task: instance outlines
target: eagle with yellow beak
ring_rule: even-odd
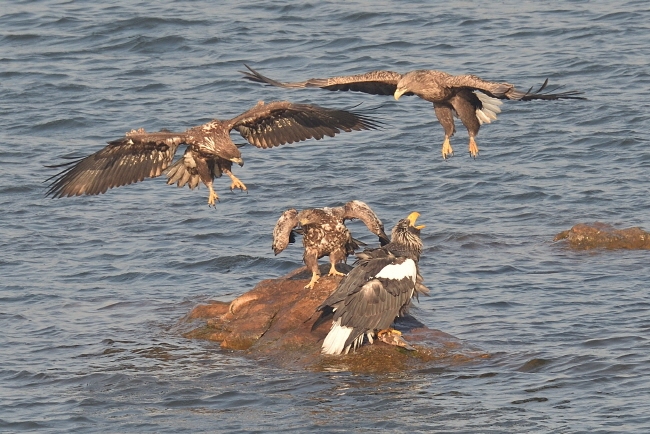
[[[455,132],[454,116],[459,118],[469,133],[469,152],[471,157],[476,158],[480,153],[475,139],[481,125],[496,120],[503,100],[531,101],[535,100],[582,99],[580,91],[569,91],[554,93],[559,87],[547,89],[548,79],[534,92],[532,87],[526,92],[518,90],[511,83],[486,81],[474,75],[452,75],[438,70],[416,70],[403,74],[386,70],[378,70],[362,74],[324,78],[314,78],[301,82],[280,82],[267,77],[245,65],[250,72],[242,72],[245,79],[274,86],[286,88],[320,88],[332,91],[353,91],[376,95],[393,95],[396,100],[403,95],[415,95],[432,103],[436,117],[443,127],[445,136],[442,148],[442,155],[444,160],[454,154],[449,140]]]
[[[419,215],[416,211],[399,221],[392,231],[390,243],[380,248],[365,251],[358,254],[354,267],[341,281],[334,292],[315,310],[321,314],[314,324],[312,330],[328,320],[332,321],[331,328],[322,345],[321,353],[326,354],[337,355],[359,347],[366,337],[371,344],[376,336],[385,341],[395,339],[384,339],[386,335],[400,335],[400,332],[390,328],[396,317],[406,315],[412,298],[422,294],[428,294],[429,290],[423,285],[418,265],[423,246],[420,236],[420,232],[424,225],[415,225]]]

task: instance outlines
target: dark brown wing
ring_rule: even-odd
[[[322,312],[321,317],[315,323],[322,324],[321,318],[331,318],[334,322],[341,318],[340,325],[356,329],[350,334],[346,347],[359,336],[369,330],[387,328],[394,320],[397,315],[407,307],[414,292],[416,275],[404,274],[400,272],[390,272],[390,278],[378,277],[390,267],[407,268],[402,266],[407,259],[385,254],[385,250],[377,249],[368,253],[369,258],[357,261],[354,268],[342,279],[336,289],[316,310]]]
[[[130,184],[141,181],[146,178],[157,177],[169,166],[179,145],[185,142],[184,134],[168,132],[148,133],[142,129],[131,131],[123,138],[111,142],[101,150],[91,155],[68,164],[66,169],[50,178],[54,178],[46,194],[55,197],[66,197],[82,195],[93,195],[104,193],[111,188]]]
[[[276,224],[273,231],[273,241],[272,248],[275,255],[276,255],[283,251],[291,241],[291,237],[292,231],[299,223],[297,210],[292,208],[287,210],[281,215]]]
[[[555,93],[560,87],[547,88],[548,84],[548,79],[534,92],[532,86],[526,93],[515,88],[512,84],[486,81],[474,75],[460,75],[458,76],[450,76],[444,81],[444,85],[450,88],[467,88],[483,92],[492,97],[500,99],[519,100],[525,101],[534,100],[582,99],[587,99],[580,96],[583,92],[573,90],[563,92]]]
[[[506,95],[508,99],[515,100],[529,101],[530,100],[547,100],[570,99],[585,99],[587,98],[579,96],[584,92],[574,90],[557,93],[553,93],[562,87],[558,86],[547,90],[548,81],[548,77],[537,91],[532,91],[532,86],[526,93],[513,88]]]
[[[376,95],[393,95],[397,87],[397,83],[401,79],[402,74],[396,72],[384,70],[378,70],[366,73],[349,76],[340,76],[328,78],[314,78],[301,82],[280,82],[267,77],[252,69],[248,65],[244,64],[250,72],[239,71],[244,75],[245,79],[278,87],[289,88],[320,88],[332,91],[353,91],[366,93]],[[414,95],[411,93],[406,93],[403,95]]]
[[[379,237],[379,239],[382,243],[386,243],[390,242],[390,238],[385,234],[383,223],[370,207],[365,202],[354,200],[345,204],[342,218],[350,220],[353,219],[359,219],[365,224],[370,231]]]
[[[267,148],[314,138],[318,140],[326,136],[332,137],[342,131],[362,130],[375,129],[379,127],[379,122],[359,113],[350,111],[330,109],[315,105],[295,104],[285,101],[266,103],[261,102],[248,111],[225,123],[228,130],[235,129],[250,143],[260,148]]]

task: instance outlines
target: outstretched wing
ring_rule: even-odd
[[[273,241],[272,248],[275,254],[276,255],[283,251],[292,240],[292,231],[299,223],[297,210],[292,208],[287,210],[281,215],[276,224],[273,231]]]
[[[183,134],[169,132],[147,133],[141,129],[131,131],[123,138],[110,142],[106,147],[91,155],[73,162],[52,167],[68,166],[62,171],[46,180],[54,178],[46,194],[55,197],[66,197],[82,195],[93,195],[104,193],[111,188],[130,184],[141,181],[146,178],[159,176],[170,164],[179,145],[185,142],[185,138]]]
[[[349,220],[354,219],[358,219],[362,221],[372,233],[378,236],[382,245],[390,242],[390,238],[385,234],[383,223],[367,204],[361,201],[355,200],[346,203],[343,207],[343,219]]]
[[[379,128],[379,122],[359,113],[349,111],[324,108],[316,105],[296,104],[285,101],[266,103],[260,102],[254,107],[231,120],[226,122],[227,130],[236,130],[250,143],[260,148],[267,148],[314,138],[319,140],[326,136],[332,137],[343,130],[347,132]]]
[[[449,76],[444,83],[447,87],[454,88],[467,88],[480,91],[494,98],[503,99],[528,101],[531,100],[547,100],[570,99],[587,99],[581,96],[582,92],[576,90],[554,93],[562,87],[558,86],[548,89],[548,79],[534,92],[532,86],[526,93],[515,88],[513,84],[486,81],[474,75],[459,75],[457,76]]]
[[[396,72],[383,70],[378,70],[362,74],[347,76],[340,76],[328,78],[314,78],[301,82],[280,82],[267,77],[252,69],[248,65],[244,64],[250,72],[239,71],[244,75],[245,79],[278,87],[289,88],[320,88],[332,91],[350,91],[361,92],[376,95],[393,95],[402,76],[402,74]],[[414,95],[410,92],[403,95]]]

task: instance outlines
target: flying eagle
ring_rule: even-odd
[[[129,131],[125,137],[111,142],[106,147],[84,158],[53,167],[67,166],[63,171],[49,178],[54,178],[46,195],[57,197],[101,194],[111,188],[131,184],[166,173],[169,185],[176,183],[179,188],[186,185],[193,190],[201,181],[209,189],[208,204],[214,207],[218,197],[213,188],[213,180],[224,173],[232,179],[231,190],[237,188],[243,191],[248,189],[231,171],[232,163],[244,165],[240,150],[230,137],[230,132],[235,130],[250,143],[259,148],[267,148],[314,138],[319,140],[326,136],[332,137],[342,131],[375,129],[379,124],[364,115],[350,111],[329,109],[315,105],[296,104],[285,101],[266,103],[260,101],[256,106],[232,119],[223,121],[215,119],[203,125],[191,128],[182,133],[163,131],[150,133],[141,129]],[[184,155],[171,165],[177,148],[182,144],[187,145]]]
[[[417,70],[402,74],[391,71],[379,70],[357,75],[326,78],[314,78],[301,82],[280,82],[266,77],[246,65],[250,72],[241,71],[245,78],[252,81],[287,88],[320,88],[332,91],[354,91],[377,95],[393,95],[397,101],[402,95],[414,95],[433,103],[435,115],[443,127],[445,136],[442,146],[442,155],[444,159],[454,154],[449,140],[455,132],[454,115],[461,119],[469,134],[469,153],[475,159],[479,152],[475,139],[481,125],[496,120],[503,99],[524,101],[535,100],[586,99],[579,96],[583,92],[577,91],[554,93],[559,87],[547,89],[548,79],[534,92],[530,89],[526,92],[518,90],[512,84],[486,81],[474,75],[451,75],[442,71],[430,70]]]
[[[398,331],[389,328],[396,317],[404,315],[407,311],[412,297],[430,292],[423,284],[419,273],[418,264],[422,249],[420,231],[424,226],[415,226],[416,221],[419,216],[418,212],[413,212],[405,219],[400,220],[393,229],[390,243],[380,248],[359,253],[353,269],[343,278],[336,289],[317,309],[321,314],[314,324],[312,330],[331,318],[332,326],[322,345],[321,353],[337,355],[359,347],[363,342],[365,335],[371,344],[376,331],[378,337],[385,335],[401,335]]]
[[[343,275],[335,269],[336,263],[345,261],[349,255],[354,253],[361,243],[353,238],[344,223],[347,220],[360,219],[370,231],[379,237],[380,242],[385,244],[389,242],[389,238],[384,232],[383,224],[369,206],[361,201],[353,200],[340,207],[315,209],[306,209],[299,212],[294,209],[288,209],[279,218],[274,228],[272,249],[276,255],[283,251],[290,242],[295,242],[296,227],[300,225],[303,238],[304,253],[303,260],[312,273],[312,278],[304,289],[312,289],[320,277],[318,259],[329,255],[331,266],[328,276]]]

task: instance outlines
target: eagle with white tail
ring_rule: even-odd
[[[423,225],[416,226],[416,221],[419,216],[418,212],[413,212],[405,219],[400,220],[393,229],[390,243],[378,249],[368,250],[358,254],[354,267],[341,281],[334,292],[316,309],[322,314],[314,323],[312,330],[327,320],[332,320],[332,326],[322,345],[322,354],[337,355],[359,347],[366,337],[371,344],[376,336],[385,341],[401,341],[401,346],[411,347],[401,339],[401,333],[390,328],[396,317],[405,315],[413,298],[421,294],[428,294],[429,290],[423,285],[419,271],[418,264],[422,249],[420,234]]]
[[[547,89],[548,78],[537,91],[532,91],[532,87],[526,92],[518,90],[511,83],[486,81],[474,75],[452,75],[438,70],[415,70],[405,74],[384,70],[378,70],[362,74],[324,78],[314,78],[301,82],[280,82],[266,77],[245,64],[250,72],[242,72],[245,78],[252,81],[285,88],[320,88],[332,91],[353,91],[376,95],[393,95],[396,100],[403,95],[415,95],[433,104],[435,115],[443,127],[445,136],[442,148],[442,155],[444,160],[454,154],[449,140],[455,132],[454,116],[459,117],[469,134],[469,153],[475,159],[479,152],[475,138],[481,125],[496,120],[503,100],[531,101],[535,100],[582,99],[580,91],[569,91],[554,93],[559,87]]]

